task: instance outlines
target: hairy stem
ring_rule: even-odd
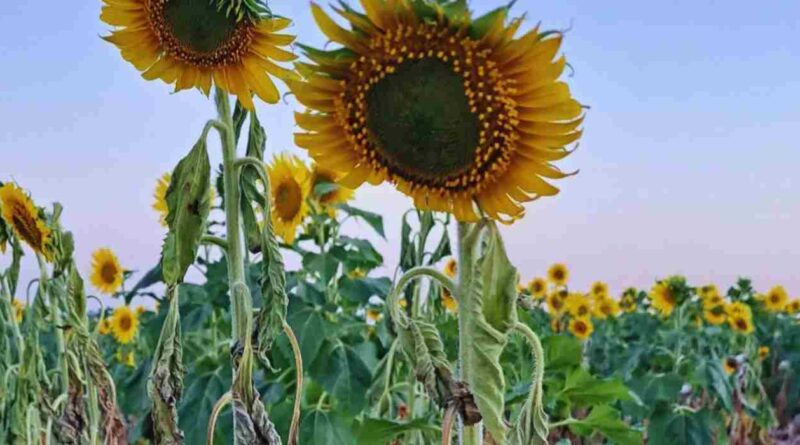
[[[466,324],[471,315],[467,311],[472,306],[467,300],[472,297],[472,285],[475,260],[475,245],[480,225],[458,222],[458,285],[454,295],[458,302],[458,324],[459,332],[458,347],[459,379],[468,383],[471,377],[464,365],[469,361],[470,349],[470,340],[466,335]],[[482,445],[481,423],[469,426],[465,425],[462,418],[459,422],[459,437],[461,445]]]

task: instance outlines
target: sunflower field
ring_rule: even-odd
[[[543,271],[519,270],[507,256],[503,228],[525,217],[526,203],[559,193],[553,182],[573,175],[556,167],[580,139],[587,108],[573,97],[563,74],[568,62],[558,53],[564,33],[529,27],[504,4],[483,16],[472,15],[465,0],[360,0],[358,4],[310,5],[315,22],[331,44],[318,49],[287,33],[291,20],[261,0],[102,0],[99,19],[110,28],[104,39],[145,78],[209,96],[209,120],[173,170],[154,181],[153,219],[165,226],[162,251],[144,274],[131,272],[110,247],[94,251],[90,265],[77,264],[75,239],[60,217],[70,209],[35,201],[20,182],[0,177],[0,444],[444,445],[637,444],[795,444],[800,442],[800,302],[780,286],[758,290],[744,277],[728,289],[666,275],[647,288],[614,291],[599,278],[588,290],[571,286],[569,265],[555,264]],[[287,106],[282,88],[297,101],[295,149],[267,155],[267,135],[255,107]],[[363,184],[390,184],[413,201],[412,208],[383,214],[354,205],[355,192]],[[371,240],[386,238],[385,218],[401,222],[399,263],[389,264]],[[213,133],[219,137],[223,162],[212,166],[207,139]],[[19,279],[22,263],[31,260],[39,277],[28,283]],[[358,221],[361,231],[343,229],[347,221]]]

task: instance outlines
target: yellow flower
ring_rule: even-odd
[[[178,0],[105,0],[100,19],[115,28],[105,39],[118,47],[123,58],[134,66],[146,80],[160,79],[169,84],[175,84],[176,91],[197,87],[208,96],[212,83],[235,96],[250,111],[254,109],[252,98],[253,92],[267,103],[277,103],[281,97],[270,75],[287,81],[297,75],[273,62],[293,61],[296,56],[282,48],[294,42],[294,36],[277,33],[290,25],[290,21],[283,18],[269,17],[250,7],[231,10],[212,1]],[[243,2],[252,5],[261,2]]]
[[[531,280],[527,286],[532,296],[536,299],[540,299],[544,298],[547,292],[547,281],[543,278],[538,277]]]
[[[120,306],[115,309],[111,318],[111,331],[115,339],[122,344],[129,344],[134,338],[138,330],[138,317],[135,312],[131,310],[128,306]]]
[[[135,366],[135,356],[133,351],[129,351],[124,353],[122,350],[117,350],[115,357],[117,361],[129,367],[134,368]]]
[[[360,279],[366,277],[367,273],[363,270],[360,268],[356,268],[347,274],[348,278],[353,279]]]
[[[105,317],[100,323],[98,327],[98,333],[101,335],[106,335],[110,333],[111,333],[111,320],[107,317]]]
[[[607,296],[609,291],[607,283],[598,281],[592,285],[591,290],[591,295],[596,298],[599,298]]]
[[[703,299],[702,302],[704,308],[723,306],[725,303],[723,297],[718,294],[711,294]]]
[[[582,106],[574,100],[566,83],[558,81],[565,65],[564,57],[556,58],[562,35],[544,35],[535,30],[519,38],[514,38],[522,20],[507,22],[507,9],[501,9],[481,27],[466,13],[430,1],[394,0],[390,2],[362,1],[366,13],[337,10],[351,25],[351,31],[340,26],[317,5],[312,3],[312,13],[323,34],[346,48],[329,51],[305,49],[311,64],[303,65],[304,82],[287,82],[298,100],[308,111],[296,115],[297,124],[305,131],[296,135],[295,142],[321,164],[347,174],[341,182],[355,189],[365,182],[375,185],[388,181],[414,200],[415,207],[453,213],[459,221],[478,221],[477,207],[491,218],[509,222],[524,215],[523,202],[557,194],[558,190],[543,179],[568,176],[550,163],[571,154],[565,147],[581,137]]]
[[[727,357],[723,359],[723,368],[725,372],[729,375],[734,373],[737,369],[738,367],[738,363],[735,357]]]
[[[626,313],[631,313],[636,311],[637,305],[635,290],[629,289],[624,292],[619,304],[622,311]]]
[[[309,171],[303,162],[295,156],[287,154],[279,154],[274,157],[273,162],[268,168],[271,185],[272,203],[272,223],[276,234],[280,236],[288,244],[292,244],[295,239],[297,228],[309,212],[307,200],[310,195],[310,188]]]
[[[165,173],[157,180],[156,189],[153,196],[154,200],[152,206],[152,208],[158,212],[160,218],[160,222],[163,227],[168,227],[167,219],[169,211],[166,199],[171,179],[171,173]],[[208,198],[211,203],[216,199],[216,194],[213,187],[209,188]]]
[[[758,355],[760,360],[763,360],[767,358],[770,352],[770,350],[769,346],[760,346],[758,350]]]
[[[770,290],[763,301],[763,303],[766,309],[771,312],[779,312],[784,311],[786,305],[788,301],[788,295],[786,291],[783,286],[776,286]]]
[[[752,317],[752,312],[749,306],[744,303],[740,302],[734,302],[725,306],[726,313],[729,317],[740,316],[744,318],[751,319]]]
[[[328,213],[331,218],[335,217],[335,209],[333,206],[346,203],[352,199],[355,191],[337,183],[343,176],[335,171],[316,163],[312,166],[311,173],[311,190],[317,200]],[[318,185],[325,184],[335,184],[336,188],[319,196],[314,193]]]
[[[703,312],[705,320],[712,325],[720,325],[726,321],[726,312],[724,306],[720,305],[715,306],[706,307]]]
[[[718,289],[715,284],[711,284],[700,287],[700,295],[703,300],[713,296],[720,296]]]
[[[406,309],[408,305],[407,299],[405,297],[401,297],[398,302],[399,307],[403,309]]]
[[[752,333],[754,330],[754,326],[750,317],[739,314],[736,315],[730,315],[728,318],[728,322],[732,330],[738,333],[746,335]]]
[[[445,275],[452,279],[456,278],[458,272],[458,268],[457,261],[453,258],[449,258],[446,263],[444,270]]]
[[[561,331],[561,319],[557,317],[553,317],[550,322],[550,327],[552,332],[555,333],[560,333]]]
[[[565,308],[565,302],[566,298],[562,296],[559,292],[553,292],[548,296],[546,301],[549,313],[554,317],[561,314]]]
[[[441,296],[441,303],[447,312],[451,314],[457,314],[458,310],[458,303],[448,290],[443,288]]]
[[[52,232],[45,222],[31,199],[18,187],[11,182],[0,186],[0,214],[8,226],[10,226],[17,237],[27,243],[36,253],[40,254],[48,261],[52,261]]]
[[[609,297],[605,296],[606,297],[601,297],[595,300],[594,305],[593,312],[596,317],[602,319],[606,319],[610,317],[616,317],[620,311],[620,307],[619,303],[615,300]]]
[[[376,323],[381,320],[382,316],[382,312],[376,309],[371,308],[366,310],[367,321],[373,324]]]
[[[799,312],[800,312],[800,298],[795,298],[786,304],[785,311],[789,314],[795,314]]]
[[[90,276],[90,280],[94,287],[104,294],[111,295],[115,293],[121,288],[123,281],[123,270],[115,254],[109,248],[102,248],[95,251],[92,256],[92,271]]]
[[[567,284],[569,277],[569,272],[566,265],[558,263],[551,266],[548,270],[547,274],[548,280],[558,286],[563,286]]]
[[[664,316],[669,316],[673,311],[677,302],[667,282],[658,282],[651,290],[650,296],[653,306],[658,312]]]
[[[586,318],[590,316],[592,311],[589,300],[584,295],[578,294],[570,294],[564,302],[566,309],[571,316],[575,318]]]
[[[146,310],[144,306],[140,305],[138,305],[135,309],[137,316],[141,316]]]
[[[592,321],[588,318],[574,318],[570,320],[569,327],[569,331],[577,338],[584,341],[590,337],[593,332],[593,325]]]
[[[23,302],[17,299],[12,299],[12,306],[14,310],[14,318],[17,324],[21,323],[23,321],[24,315],[25,306]]]

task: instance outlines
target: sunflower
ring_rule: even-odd
[[[115,357],[118,362],[124,364],[124,365],[132,368],[135,367],[135,356],[133,351],[123,352],[121,349],[116,351]]]
[[[735,357],[727,357],[723,359],[723,368],[725,372],[729,375],[734,373],[737,370],[738,366],[738,362]]]
[[[160,216],[160,222],[163,227],[168,227],[167,218],[169,211],[166,199],[167,194],[171,180],[171,173],[164,173],[157,181],[156,188],[153,196],[154,200],[152,206],[152,208],[158,212]],[[216,197],[216,194],[213,188],[209,188],[209,201],[213,202]]]
[[[744,334],[746,335],[751,333],[754,331],[754,327],[751,317],[739,314],[737,315],[732,315],[728,317],[728,322],[731,329],[738,333]]]
[[[373,324],[374,324],[381,320],[382,316],[382,312],[376,309],[371,308],[366,310],[366,318],[368,323]]]
[[[788,301],[788,294],[783,286],[776,286],[770,290],[763,300],[764,305],[768,311],[773,312],[779,312],[784,311],[786,305]]]
[[[547,274],[548,280],[558,286],[563,286],[567,284],[569,277],[569,272],[566,265],[559,263],[553,265],[548,269]]]
[[[795,314],[799,312],[800,312],[800,298],[795,298],[786,304],[785,309],[786,313],[791,314]]]
[[[307,199],[310,195],[309,171],[303,162],[295,156],[286,154],[279,154],[274,157],[273,162],[268,168],[271,186],[272,204],[271,211],[274,230],[288,244],[293,244],[296,234],[296,230],[308,213],[309,209]]]
[[[135,309],[137,316],[141,316],[145,311],[146,313],[146,309],[144,306],[140,305],[138,305]]]
[[[658,282],[652,289],[650,295],[649,295],[652,301],[652,306],[661,314],[668,317],[673,311],[676,305],[676,301],[672,291],[670,288],[668,283],[664,282]]]
[[[560,315],[565,309],[565,301],[567,297],[562,296],[560,292],[554,292],[549,294],[546,300],[548,311],[553,317]]]
[[[14,318],[17,324],[22,323],[24,316],[25,305],[21,301],[17,299],[12,299],[12,306],[14,310]]]
[[[408,307],[408,303],[406,298],[405,297],[401,297],[398,302],[398,306],[403,309],[405,309]]]
[[[626,313],[630,313],[635,312],[637,307],[636,294],[635,290],[629,289],[624,292],[619,304],[621,310]]]
[[[457,275],[458,269],[457,261],[453,258],[449,258],[445,265],[444,272],[450,279],[455,279]]]
[[[31,199],[18,187],[11,182],[0,186],[0,215],[17,236],[28,244],[36,253],[40,254],[48,261],[52,261],[52,232],[45,222]]]
[[[752,318],[752,313],[751,309],[747,304],[740,302],[733,302],[726,305],[725,310],[726,314],[730,317],[736,316],[740,316],[748,319]]]
[[[112,332],[111,331],[111,320],[107,317],[105,317],[100,323],[98,327],[98,333],[101,335],[107,335]]]
[[[111,331],[115,339],[122,344],[127,344],[131,342],[136,335],[138,328],[138,317],[135,312],[131,310],[128,306],[120,306],[114,310],[111,320]]]
[[[458,310],[458,303],[447,289],[443,288],[441,296],[441,303],[447,312],[451,314],[456,314]]]
[[[593,310],[593,314],[600,319],[606,319],[610,317],[616,317],[620,311],[620,307],[619,303],[615,300],[607,296],[604,296],[599,298],[595,299]]]
[[[767,358],[770,352],[770,350],[769,346],[760,346],[758,349],[758,356],[760,360],[763,360]]]
[[[592,321],[588,318],[572,318],[569,323],[569,331],[577,338],[584,341],[590,337],[594,329]]]
[[[332,218],[335,217],[335,205],[339,204],[343,204],[351,200],[354,194],[354,190],[343,186],[337,183],[343,176],[330,169],[316,163],[312,166],[311,173],[311,189],[314,194],[316,200],[327,212]],[[331,184],[336,186],[333,190],[326,191],[318,195],[317,192],[317,187],[323,184]]]
[[[600,298],[604,297],[608,295],[609,289],[607,283],[598,281],[593,283],[591,289],[591,295],[596,298]]]
[[[94,287],[104,294],[111,295],[115,293],[121,288],[123,281],[123,270],[115,254],[109,248],[102,248],[95,251],[92,255],[92,271],[90,276],[90,280]]]
[[[564,302],[567,311],[573,318],[586,318],[590,316],[592,312],[590,302],[588,298],[581,294],[570,294]]]
[[[532,296],[537,299],[541,299],[545,297],[547,290],[547,282],[544,278],[538,277],[533,279],[529,282],[527,287]]]
[[[723,297],[718,294],[713,294],[706,297],[702,300],[702,304],[704,308],[714,307],[721,306],[725,304]]]
[[[506,23],[509,8],[501,8],[487,16],[472,21],[465,1],[431,2],[421,0],[361,1],[366,13],[361,14],[344,5],[334,9],[351,24],[351,31],[339,25],[314,3],[311,12],[325,36],[345,47],[329,51],[304,48],[311,63],[301,65],[305,80],[288,82],[290,88],[307,111],[296,115],[297,124],[305,131],[296,135],[296,145],[305,148],[316,161],[347,174],[341,182],[354,189],[366,181],[374,185],[389,180],[403,193],[413,198],[415,207],[453,213],[459,221],[477,221],[476,205],[489,217],[509,222],[524,215],[521,203],[559,192],[542,178],[568,177],[550,163],[571,154],[564,147],[580,139],[583,107],[573,99],[566,83],[557,81],[566,65],[564,57],[556,58],[561,42],[561,34],[541,33],[536,29],[515,39],[521,19]]]
[[[294,41],[294,36],[277,33],[291,25],[285,18],[269,17],[250,8],[236,14],[219,2],[204,0],[104,0],[104,5],[100,16],[101,20],[115,28],[105,39],[118,47],[123,58],[140,71],[146,80],[160,79],[169,84],[175,84],[176,91],[197,87],[208,96],[212,84],[236,96],[247,109],[254,110],[252,93],[268,103],[277,103],[281,96],[270,75],[285,81],[296,77],[295,73],[274,63],[293,61],[296,57],[292,52],[282,49]],[[255,0],[247,4],[258,4],[261,0]]]
[[[715,296],[720,296],[717,286],[713,284],[709,284],[704,286],[699,289],[700,297],[704,300],[710,297]]]
[[[709,324],[714,325],[720,325],[726,321],[726,312],[724,306],[720,305],[715,306],[709,306],[704,308],[703,314],[705,319]]]

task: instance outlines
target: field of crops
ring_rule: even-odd
[[[172,171],[153,182],[152,217],[165,227],[161,257],[149,259],[151,269],[133,273],[111,246],[93,251],[91,265],[76,261],[76,241],[61,217],[71,209],[39,201],[26,190],[25,178],[0,178],[0,444],[110,444],[362,445],[725,444],[800,444],[800,301],[780,285],[758,290],[744,277],[729,289],[668,274],[644,288],[610,289],[601,276],[587,289],[572,286],[570,265],[557,263],[545,270],[522,270],[510,262],[503,236],[507,226],[523,219],[529,202],[559,193],[553,184],[574,174],[556,166],[580,140],[588,110],[571,94],[560,49],[563,33],[524,26],[505,5],[476,17],[461,0],[368,0],[326,8],[311,4],[314,19],[331,44],[323,49],[302,45],[286,32],[290,22],[260,0],[103,0],[100,18],[111,30],[103,37],[145,78],[208,95],[210,121],[194,130],[199,136]],[[294,149],[272,155],[257,109],[283,105],[279,86],[299,101]],[[353,198],[360,185],[389,183],[414,201],[410,209],[359,208]],[[399,239],[399,263],[386,262],[374,239]],[[212,166],[207,139],[219,136],[222,163]],[[38,266],[38,277],[30,282],[20,279],[25,262]],[[384,221],[400,221],[400,234],[386,234]],[[362,230],[344,229],[354,220]]]

